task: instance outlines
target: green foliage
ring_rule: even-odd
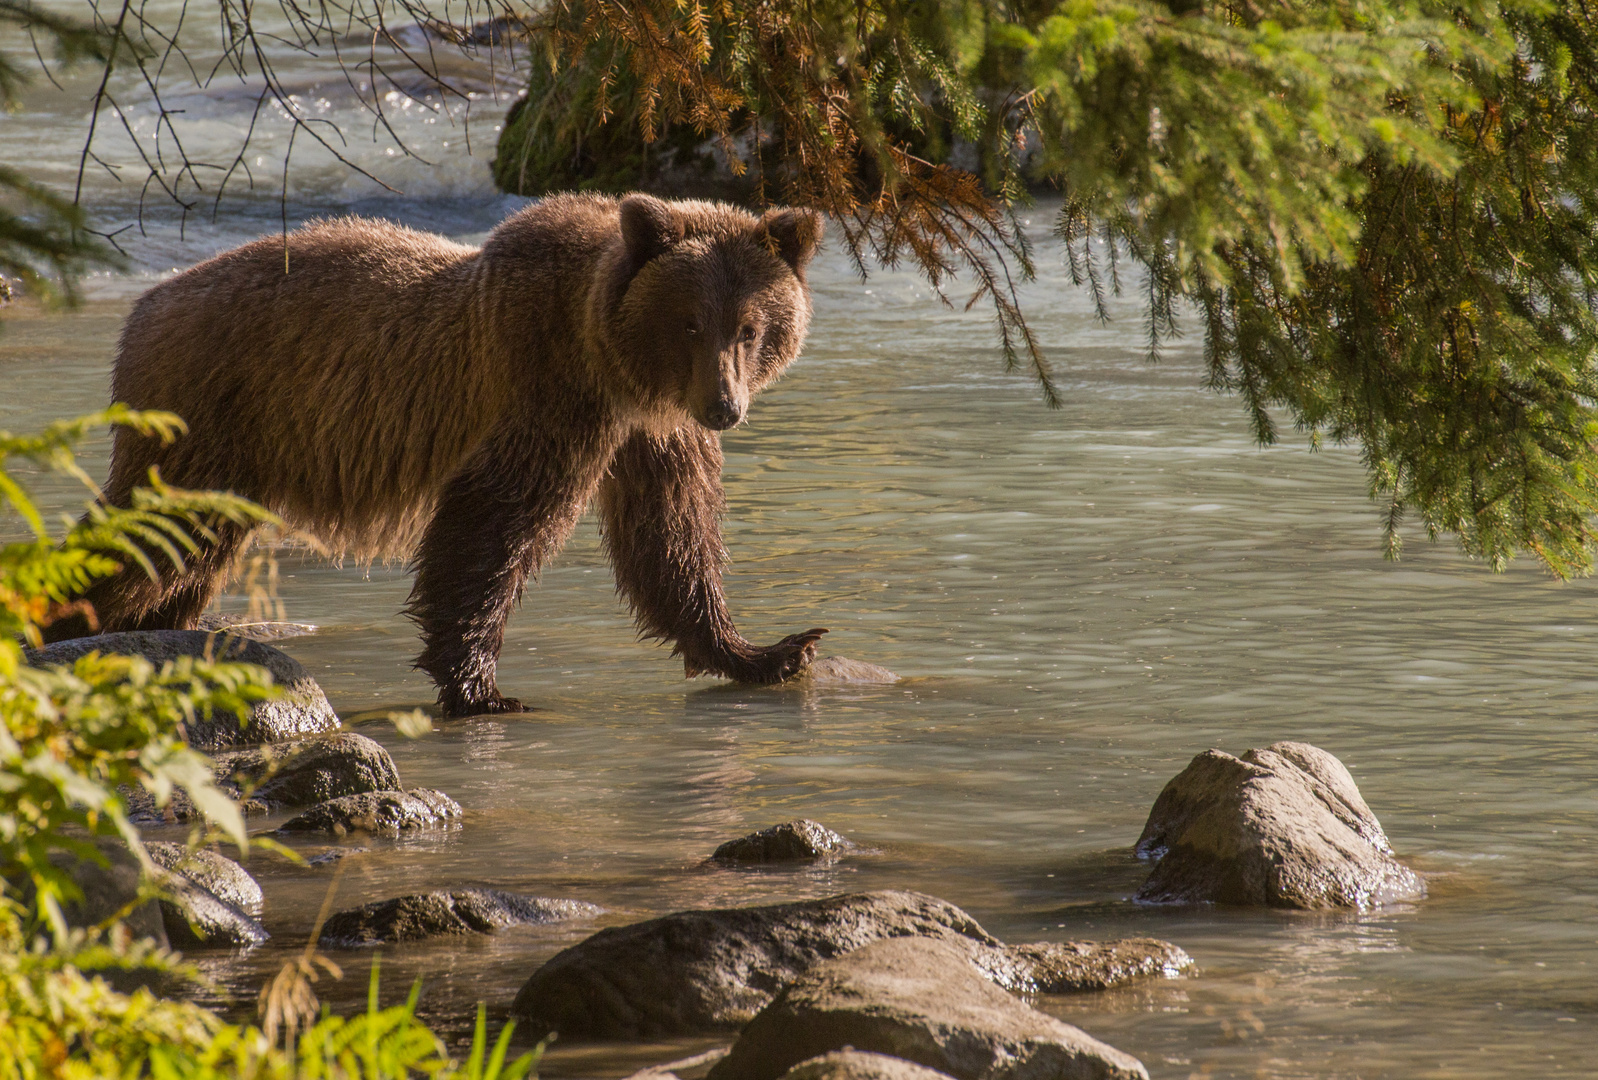
[[[0,546],[0,845],[0,873],[7,882],[29,880],[41,913],[57,936],[66,930],[58,904],[80,894],[69,873],[50,859],[53,851],[95,859],[94,837],[120,837],[142,857],[136,829],[127,820],[118,787],[143,787],[165,806],[175,786],[185,788],[198,806],[241,849],[248,845],[238,807],[213,783],[209,760],[186,745],[183,726],[218,711],[246,717],[252,703],[272,694],[270,675],[255,666],[181,658],[157,668],[142,658],[89,654],[69,668],[42,670],[25,665],[21,642],[39,640],[39,625],[74,605],[73,597],[93,579],[116,571],[120,558],[138,558],[154,573],[138,543],[154,544],[177,564],[210,517],[253,524],[271,517],[236,496],[159,489],[145,491],[134,510],[95,506],[58,541],[48,533],[42,515],[7,466],[16,457],[89,481],[74,462],[70,448],[91,427],[115,422],[170,440],[183,429],[175,416],[116,408],[78,420],[56,423],[35,437],[0,432],[0,497],[34,532],[31,539]]]
[[[258,507],[229,495],[176,491],[156,483],[127,510],[95,506],[59,539],[51,536],[37,507],[10,467],[18,458],[89,482],[73,460],[72,447],[91,427],[117,422],[158,437],[175,438],[183,426],[170,414],[138,413],[119,407],[22,437],[0,431],[0,500],[32,536],[0,547],[0,1033],[0,1077],[104,1078],[108,1077],[399,1080],[417,1075],[465,1080],[519,1080],[533,1071],[537,1052],[507,1062],[510,1025],[490,1047],[482,1011],[473,1047],[465,1063],[451,1061],[442,1043],[415,1015],[419,985],[402,1005],[380,1008],[375,962],[366,1013],[345,1020],[326,1012],[280,1046],[274,1030],[228,1024],[196,1004],[159,998],[146,989],[121,994],[93,973],[115,971],[183,978],[195,974],[175,955],[132,937],[116,916],[94,927],[68,927],[62,905],[83,895],[68,869],[75,859],[105,861],[94,840],[107,837],[126,844],[148,872],[152,866],[126,811],[121,789],[143,787],[163,806],[181,786],[212,825],[205,839],[220,835],[247,851],[249,843],[237,805],[215,786],[211,761],[184,742],[185,725],[221,710],[245,718],[252,704],[275,693],[269,672],[256,666],[183,657],[157,667],[139,658],[88,654],[68,668],[36,669],[24,664],[23,641],[38,641],[40,625],[69,608],[82,586],[133,558],[148,564],[147,547],[180,564],[195,535],[220,518],[250,526],[274,520]],[[131,903],[157,895],[150,884]],[[314,994],[296,998],[314,1007]]]
[[[1060,189],[1065,201],[1057,225],[1073,277],[1099,301],[1133,283],[1146,291],[1148,352],[1155,357],[1189,312],[1203,334],[1212,387],[1240,395],[1261,442],[1274,441],[1283,414],[1310,438],[1360,443],[1374,496],[1385,500],[1390,554],[1405,511],[1417,509],[1429,533],[1455,532],[1464,550],[1499,567],[1524,548],[1560,577],[1590,571],[1598,490],[1598,324],[1598,21],[1578,0],[1227,0],[970,0],[723,4],[698,0],[632,0],[595,5],[559,0],[526,23],[534,52],[555,72],[577,65],[609,74],[563,96],[528,100],[541,139],[567,139],[585,116],[612,115],[602,89],[627,81],[629,109],[613,111],[645,144],[686,130],[736,149],[759,176],[757,195],[816,206],[840,219],[851,254],[912,263],[936,286],[961,271],[994,303],[1007,358],[1029,357],[1051,402],[1050,374],[1014,304],[1013,275],[1029,276],[1031,255],[1008,214],[1028,183]],[[551,161],[570,151],[565,142],[539,147]]]

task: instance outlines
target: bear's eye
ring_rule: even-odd
[[[684,325],[685,333],[692,335],[700,334],[700,327],[697,320],[690,320]]]
[[[745,325],[741,331],[741,340],[746,343],[753,342],[756,336],[755,328],[751,325]]]

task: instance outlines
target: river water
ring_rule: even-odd
[[[746,635],[764,641],[816,624],[832,628],[824,651],[885,665],[906,677],[890,687],[749,690],[684,679],[664,649],[639,643],[613,592],[591,518],[525,599],[507,634],[499,682],[539,711],[449,723],[412,742],[382,722],[356,724],[391,750],[407,783],[446,789],[467,809],[461,829],[385,843],[340,864],[338,907],[435,886],[481,885],[602,904],[601,920],[384,951],[385,998],[424,976],[424,1011],[454,1029],[480,999],[498,1016],[541,961],[595,928],[689,907],[773,902],[871,888],[919,888],[963,906],[1006,941],[1149,935],[1176,941],[1198,961],[1195,976],[1037,1004],[1142,1059],[1154,1077],[1488,1077],[1598,1074],[1598,766],[1593,585],[1554,583],[1527,561],[1498,576],[1412,531],[1402,562],[1386,562],[1355,449],[1254,446],[1237,403],[1203,392],[1197,340],[1146,363],[1136,298],[1120,301],[1106,327],[1066,280],[1037,208],[1040,279],[1026,290],[1027,310],[1058,370],[1065,407],[1049,411],[1026,376],[1004,373],[987,319],[940,306],[913,277],[878,273],[862,285],[833,244],[813,274],[817,314],[806,354],[726,440],[731,602]],[[1284,738],[1310,741],[1343,759],[1404,860],[1428,876],[1427,900],[1348,917],[1131,904],[1146,869],[1129,851],[1162,784],[1208,747],[1238,752]],[[487,140],[432,167],[402,162],[402,196],[311,163],[281,208],[274,189],[227,200],[218,223],[185,227],[157,207],[125,273],[91,278],[86,305],[67,314],[14,304],[0,330],[0,427],[22,430],[103,405],[115,334],[130,297],[168,271],[275,226],[347,206],[474,240],[521,201],[494,196],[486,178]],[[345,717],[430,701],[412,627],[397,614],[409,586],[402,568],[338,566],[290,557],[280,589],[289,617],[322,629],[282,645],[311,669]],[[271,946],[204,966],[244,1012],[262,978],[302,944],[335,876],[255,854],[250,864],[265,886]],[[826,868],[742,871],[701,865],[720,841],[793,817],[817,818],[870,850]],[[22,114],[0,117],[2,156],[61,183],[82,133],[82,75],[60,96],[36,86]],[[709,1044],[557,1046],[546,1075],[614,1075]],[[219,92],[187,100],[218,141],[247,119],[254,102]],[[327,1000],[350,1007],[364,998],[366,954],[337,953],[347,978],[320,986]],[[102,177],[89,182],[109,224],[133,219],[136,197]],[[451,118],[418,108],[412,133],[447,142]],[[51,507],[71,513],[80,496],[43,481]],[[381,143],[352,145],[375,170],[389,157]],[[85,452],[91,473],[104,473],[104,440]],[[484,90],[478,120],[499,108]]]

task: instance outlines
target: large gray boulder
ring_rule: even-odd
[[[282,832],[324,832],[339,836],[360,833],[395,835],[405,831],[446,826],[461,816],[461,807],[442,791],[418,788],[408,792],[394,791],[370,792],[343,796],[318,804],[279,827]]]
[[[281,651],[263,643],[234,636],[196,631],[165,630],[112,633],[52,643],[27,653],[27,662],[35,667],[67,666],[94,650],[104,654],[141,656],[158,666],[179,657],[202,657],[254,664],[267,668],[284,692],[276,699],[255,704],[246,725],[229,713],[195,720],[186,730],[190,746],[208,752],[235,746],[278,742],[337,730],[340,722],[319,686],[300,663]]]
[[[523,1031],[538,1039],[554,1030],[566,1038],[656,1038],[734,1030],[764,1008],[778,989],[818,963],[886,938],[920,937],[948,942],[999,985],[1019,991],[1036,991],[1066,966],[1052,959],[1053,967],[1039,966],[1038,959],[1061,946],[1031,946],[1013,950],[987,933],[972,917],[952,904],[915,892],[880,891],[763,907],[683,912],[628,926],[607,928],[550,959],[525,982],[510,1009]],[[1179,970],[1190,962],[1180,950],[1168,945],[1163,970]],[[1126,977],[1132,977],[1131,965],[1122,965]],[[1108,970],[1101,981],[1114,981]]]
[[[712,1068],[707,1080],[777,1080],[799,1063],[844,1048],[890,1054],[962,1080],[1148,1080],[1141,1062],[1061,1021],[1033,1009],[985,979],[971,965],[964,951],[948,942],[914,937],[881,941],[816,965],[789,984],[744,1028],[728,1055]]]
[[[1425,896],[1424,880],[1395,858],[1388,839],[1341,762],[1329,753],[1304,743],[1282,742],[1235,757],[1215,749],[1201,754],[1165,786],[1155,803],[1135,850],[1140,856],[1159,860],[1134,899],[1150,903],[1215,903],[1305,909],[1367,908]]]
[[[489,889],[467,889],[414,894],[372,903],[335,913],[325,922],[319,941],[325,947],[359,947],[422,940],[436,936],[469,933],[490,933],[510,925],[539,924],[594,917],[604,912],[599,906],[575,900],[535,898]]]
[[[756,864],[818,860],[839,854],[855,846],[846,838],[818,823],[807,818],[779,824],[720,845],[711,856],[713,861],[734,864]]]

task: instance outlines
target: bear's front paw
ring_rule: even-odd
[[[797,674],[815,660],[818,640],[829,631],[824,628],[814,628],[788,637],[762,650],[756,662],[758,666],[756,677],[748,681],[767,683],[780,682]]]

